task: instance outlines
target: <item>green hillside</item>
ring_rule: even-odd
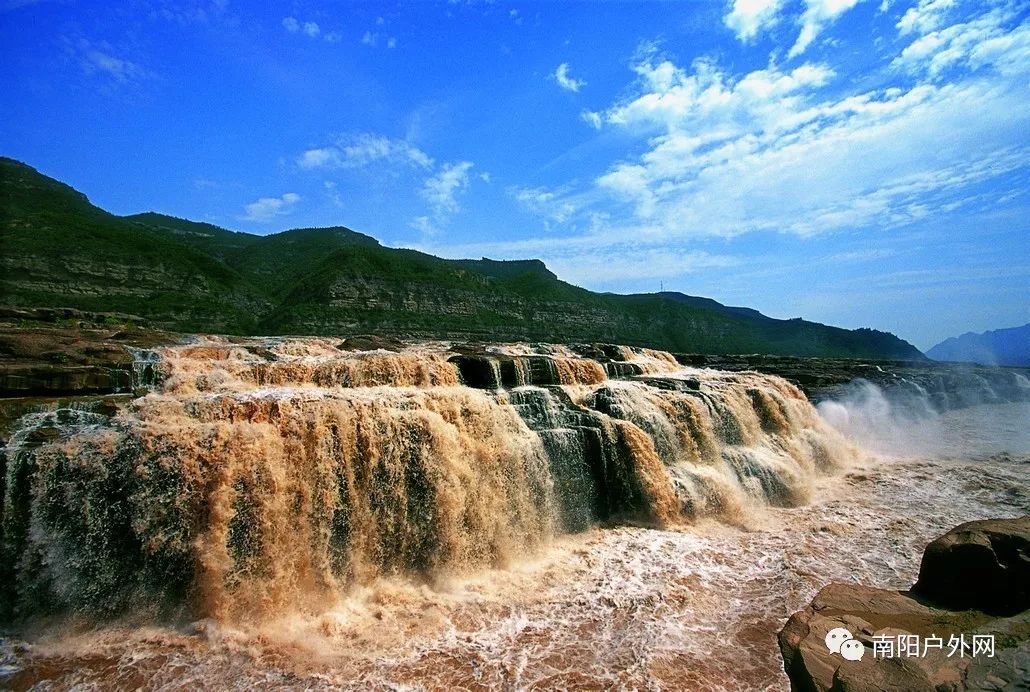
[[[749,309],[728,307],[711,300],[671,293],[636,295],[597,294],[559,280],[541,261],[446,260],[415,251],[382,247],[375,239],[342,227],[292,230],[268,236],[257,236],[154,213],[117,217],[91,205],[84,195],[16,161],[0,158],[1,304],[14,307],[62,307],[138,314],[160,329],[251,334],[327,334],[368,333],[492,340],[607,341],[702,353],[756,353],[877,358],[923,358],[914,347],[890,334],[871,330],[845,330],[800,320],[774,320]]]

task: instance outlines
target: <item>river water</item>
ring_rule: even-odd
[[[805,606],[819,588],[833,580],[904,590],[914,582],[924,544],[962,521],[1030,513],[1030,447],[1025,436],[1030,406],[1025,403],[979,406],[922,417],[903,416],[882,404],[869,408],[867,399],[821,408],[822,415],[850,436],[858,451],[833,466],[807,475],[803,503],[753,502],[743,511],[697,516],[669,525],[603,520],[583,532],[555,535],[521,551],[504,551],[489,565],[471,570],[385,573],[352,583],[321,608],[278,609],[260,618],[210,616],[196,620],[156,621],[149,615],[127,612],[100,624],[88,617],[42,618],[1,642],[0,682],[13,688],[288,689],[782,689],[787,688],[775,636],[791,613]]]

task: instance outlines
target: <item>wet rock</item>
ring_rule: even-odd
[[[485,355],[467,355],[459,354],[447,359],[457,367],[463,384],[470,387],[481,389],[494,390],[502,387],[502,377],[498,361],[493,357]]]
[[[171,335],[124,324],[111,328],[99,328],[89,323],[85,326],[53,326],[38,321],[45,317],[58,317],[67,311],[51,311],[60,315],[40,314],[41,310],[30,312],[38,322],[28,327],[5,324],[0,314],[0,398],[27,397],[37,396],[44,397],[119,393],[131,391],[133,386],[134,349],[144,349],[174,341]],[[71,311],[79,318],[83,321],[90,315]],[[7,310],[7,318],[19,311]]]
[[[374,335],[358,335],[356,336],[347,338],[337,345],[338,349],[344,351],[359,351],[382,350],[398,352],[404,349],[405,345],[402,340],[390,337]]]
[[[823,588],[806,609],[793,615],[779,634],[779,642],[785,670],[791,679],[792,689],[806,691],[839,689],[860,690],[893,688],[863,686],[865,681],[887,677],[899,684],[893,689],[928,690],[933,689],[924,670],[907,665],[891,665],[888,670],[881,670],[884,661],[872,659],[872,636],[893,631],[892,625],[933,622],[933,610],[896,592],[849,584],[833,583]],[[849,661],[828,650],[825,640],[830,630],[844,627],[867,648],[861,661]]]
[[[779,646],[793,691],[951,690],[1026,689],[1030,686],[1030,609],[1004,619],[980,610],[949,610],[928,599],[925,591],[907,593],[836,582],[823,588],[805,609],[793,614],[779,634]],[[1027,518],[1015,520],[993,520],[963,524],[930,544],[924,553],[920,584],[935,584],[945,594],[964,593],[965,604],[992,605],[1005,602],[1010,608],[1026,590],[1025,566]],[[991,637],[995,647],[994,655],[955,655],[947,643],[941,648],[922,649],[921,655],[874,655],[873,644],[877,636],[897,641],[898,635],[915,635],[920,643],[932,635],[948,643],[953,635],[971,642],[974,635]],[[830,651],[825,642],[826,635],[837,627],[845,628],[866,648],[861,660],[852,661]],[[979,587],[961,565],[975,569],[975,574],[988,575]],[[969,562],[962,562],[963,551],[970,551]],[[1022,583],[1011,581],[1023,573]],[[1008,593],[992,593],[999,589],[1008,589]]]
[[[913,589],[919,595],[937,604],[954,609],[975,609],[997,614],[1014,614],[1030,608],[1030,515],[1017,519],[976,521],[962,524],[929,544],[924,552],[918,580]]]

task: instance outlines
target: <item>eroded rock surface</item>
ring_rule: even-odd
[[[912,590],[935,603],[958,609],[975,608],[1002,615],[1011,615],[1030,608],[1030,516],[1011,520],[972,521],[961,525],[929,544],[924,552],[918,580]]]
[[[994,617],[996,603],[1017,603],[1027,584],[1010,581],[1024,569],[1026,533],[1030,516],[1012,520],[990,520],[963,524],[930,544],[925,552],[920,577],[921,591],[907,593],[836,582],[821,589],[806,609],[793,614],[779,634],[779,643],[792,689],[801,691],[948,690],[1025,690],[1030,688],[1030,610],[1025,609],[1009,617]],[[920,649],[918,655],[874,655],[874,638],[885,636],[896,641],[899,635],[916,635],[921,645],[930,637],[939,637],[943,646]],[[830,651],[825,642],[828,632],[843,626],[866,648],[860,660],[848,660]],[[949,645],[952,635],[971,642],[974,635],[993,635],[994,655],[953,652]],[[970,610],[950,610],[942,603],[928,599],[926,588],[938,588],[949,597],[959,591]],[[970,581],[969,564],[977,567],[976,574],[994,575],[980,582]],[[959,562],[965,551],[971,551],[973,562]],[[1008,594],[997,592],[1010,587]]]

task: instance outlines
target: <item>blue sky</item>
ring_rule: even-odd
[[[1026,2],[942,0],[735,0],[629,3],[422,2],[381,4],[340,2],[32,2],[0,1],[0,153],[25,161],[87,193],[94,203],[121,215],[149,209],[262,234],[299,226],[347,225],[393,246],[414,247],[447,257],[541,258],[564,279],[593,289],[622,292],[677,290],[759,309],[769,315],[891,330],[925,349],[947,336],[1030,322],[1030,6]]]

